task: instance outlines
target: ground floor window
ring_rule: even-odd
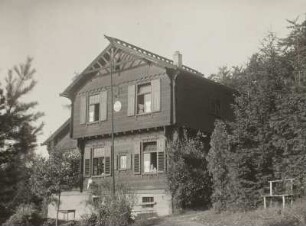
[[[153,142],[147,142],[143,143],[143,147],[144,165],[144,173],[156,173],[157,171],[157,142],[155,141]]]
[[[120,155],[119,158],[119,168],[120,170],[124,170],[127,169],[127,155]]]
[[[111,164],[110,147],[100,147],[96,148],[86,148],[84,154],[84,172],[85,176],[92,176],[109,175],[111,172]]]
[[[102,175],[100,174],[104,173],[104,157],[95,157],[97,158],[93,158],[93,175]]]
[[[155,203],[154,202],[154,197],[142,197],[142,207],[145,208],[153,208]]]

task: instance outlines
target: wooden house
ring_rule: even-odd
[[[159,215],[168,215],[172,212],[171,197],[167,189],[166,173],[167,169],[167,154],[166,149],[167,141],[171,141],[182,128],[200,130],[209,135],[213,131],[215,118],[232,119],[232,113],[230,105],[233,100],[233,90],[204,78],[201,73],[182,64],[182,55],[176,51],[172,60],[166,58],[118,39],[106,36],[110,43],[68,87],[60,95],[70,99],[72,105],[69,136],[76,142],[82,157],[81,166],[83,178],[83,184],[79,193],[74,193],[76,199],[87,193],[87,186],[89,178],[96,183],[102,180],[110,180],[114,169],[115,179],[132,187],[138,197],[134,212],[154,212]],[[80,216],[82,212],[78,205],[85,205],[82,197],[77,205],[74,201],[69,208],[62,197],[62,201],[66,209],[77,209],[76,216]],[[114,136],[114,157],[112,157],[112,127]],[[50,139],[45,143],[50,143],[52,139]]]

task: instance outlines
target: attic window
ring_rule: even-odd
[[[99,121],[99,112],[100,106],[99,99],[99,95],[93,95],[89,97],[89,122],[92,122]]]
[[[151,107],[152,100],[151,95],[152,91],[151,90],[151,83],[144,83],[146,84],[142,84],[138,85],[137,90],[137,114],[141,114],[148,113],[152,112]]]

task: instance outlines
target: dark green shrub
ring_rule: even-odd
[[[33,226],[37,225],[37,226],[42,224],[43,220],[41,216],[38,211],[33,204],[23,204],[19,206],[18,206],[15,213],[2,225],[7,226],[16,225],[25,226],[33,225]]]
[[[212,190],[211,178],[207,169],[207,162],[206,158],[208,150],[205,145],[207,142],[207,137],[203,134],[199,133],[193,134],[185,130],[183,136],[168,144],[167,151],[169,159],[169,163],[167,173],[168,184],[174,203],[174,208],[180,209],[181,208],[206,208],[210,206],[210,198]]]

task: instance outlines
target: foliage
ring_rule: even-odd
[[[231,123],[226,123],[228,136],[228,145],[219,144],[225,135],[219,127],[215,128],[214,135],[219,136],[212,140],[211,156],[215,155],[218,146],[218,153],[222,153],[226,162],[231,162],[225,176],[214,170],[219,167],[220,161],[212,162],[211,171],[214,179],[214,194],[219,193],[223,177],[230,178],[224,187],[229,188],[232,198],[226,200],[226,207],[245,209],[255,208],[262,203],[261,197],[269,180],[275,179],[294,178],[298,179],[301,188],[305,181],[306,159],[306,105],[305,84],[306,80],[301,75],[306,74],[305,67],[306,62],[299,59],[306,59],[306,21],[300,24],[291,21],[292,32],[286,38],[280,41],[272,32],[263,41],[261,50],[252,56],[248,64],[236,77],[239,81],[238,94],[233,105],[235,121]],[[221,204],[224,196],[215,197],[215,205]]]
[[[41,225],[41,224],[43,220],[38,211],[33,204],[21,204],[21,205],[17,207],[16,212],[8,219],[4,225],[4,226],[15,225],[21,225],[19,226],[25,225],[23,226],[30,225]]]
[[[29,187],[28,180],[30,175],[29,168],[31,162],[34,154],[34,150],[36,146],[36,137],[41,131],[43,124],[37,124],[37,122],[43,114],[35,111],[38,102],[24,102],[23,99],[32,91],[36,84],[36,82],[33,77],[36,71],[32,67],[32,59],[28,58],[26,62],[12,68],[5,79],[4,84],[4,88],[0,87],[0,175],[0,214],[0,223],[8,217],[20,203],[28,203],[34,198]]]
[[[31,179],[31,183],[33,191],[39,196],[48,199],[49,202],[53,201],[57,207],[57,216],[60,205],[61,192],[64,191],[69,190],[78,185],[80,180],[79,169],[80,155],[78,151],[72,151],[54,150],[50,153],[50,157],[47,160],[43,158],[39,157],[34,161],[33,165],[33,169]],[[57,195],[57,199],[56,199],[54,195]]]
[[[233,172],[230,172],[233,170],[232,163],[233,163],[232,154],[230,151],[229,139],[229,135],[226,128],[226,124],[220,120],[215,122],[215,128],[213,133],[211,137],[211,147],[208,154],[206,158],[208,163],[208,170],[212,177],[212,189],[213,191],[212,196],[212,200],[213,206],[215,210],[220,211],[226,210],[230,208],[229,205],[233,198],[233,193],[231,193],[235,190],[231,187],[234,187]]]
[[[123,225],[121,226],[129,225],[132,221],[132,206],[134,205],[135,199],[133,192],[127,188],[127,187],[120,183],[116,185],[116,194],[111,194],[112,189],[111,184],[107,181],[103,181],[99,184],[93,184],[91,187],[91,196],[88,203],[92,209],[92,213],[88,215],[83,215],[82,225],[103,226],[112,226]]]
[[[243,73],[243,68],[241,67],[236,66],[229,69],[227,66],[222,66],[224,67],[220,67],[218,72],[216,74],[212,74],[207,78],[209,79],[222,84],[231,88],[235,89],[239,89],[240,81],[240,76],[243,76],[242,71]]]
[[[285,210],[280,207],[276,207],[267,209],[259,209],[251,211],[243,212],[234,212],[226,211],[219,213],[212,211],[208,211],[202,212],[197,214],[196,218],[194,213],[192,216],[193,220],[205,224],[203,225],[226,226],[282,226],[304,226],[306,222],[306,217],[305,200],[299,200],[290,207],[288,206]]]
[[[204,143],[205,137],[202,133],[198,133],[194,136],[188,136],[187,130],[185,130],[182,136],[169,144],[167,150],[169,161],[169,166],[167,172],[168,184],[172,197],[176,203],[176,207],[180,208],[207,207],[210,205],[211,186],[211,179],[207,169],[206,152]]]

